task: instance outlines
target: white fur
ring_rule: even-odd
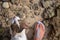
[[[27,38],[25,32],[26,29],[22,29],[24,30],[20,33],[17,33],[14,37],[13,36],[11,40],[27,40]]]
[[[13,25],[14,21],[15,21],[18,26],[20,26],[19,21],[17,21],[21,19],[17,16],[16,15],[14,19],[13,17],[11,21]]]
[[[22,32],[18,33],[15,33],[17,34],[13,37],[12,35],[11,40],[27,40],[26,33],[25,34],[26,29],[23,29]],[[14,16],[16,17],[12,19],[12,25],[14,22],[15,21],[18,26],[20,25],[18,20],[19,20],[21,19],[17,16]],[[12,34],[12,31],[11,32]]]

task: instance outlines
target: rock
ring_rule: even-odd
[[[13,5],[10,3],[9,2],[10,8],[13,12],[14,11],[19,10],[18,5],[13,4]]]
[[[13,6],[10,2],[9,4],[10,5],[10,9],[14,11],[21,10],[22,8],[23,7],[19,4],[17,5],[13,4]]]
[[[30,11],[29,7],[25,5],[22,9],[23,13],[28,14],[29,14]]]
[[[60,5],[60,0],[56,0],[57,4],[55,5]]]
[[[33,7],[34,10],[38,10],[39,6],[38,8],[38,4],[34,4]]]
[[[38,8],[40,9],[38,9],[40,13],[41,16],[44,10],[44,8],[40,7]]]
[[[13,11],[9,10],[7,11],[9,12],[8,15],[9,17],[7,18],[13,18],[15,15]]]
[[[57,9],[57,17],[60,18],[60,9]]]
[[[11,0],[1,0],[4,2],[9,2]]]
[[[22,7],[22,5],[18,4],[17,7],[19,9],[23,8]]]
[[[1,7],[2,3],[1,1],[0,4],[0,12],[2,9],[2,5]]]
[[[60,2],[57,2],[56,5],[57,8],[60,4]]]
[[[4,27],[6,27],[6,23],[5,20],[2,20],[2,27],[6,28]]]
[[[2,16],[0,16],[0,21],[2,18]]]
[[[60,22],[60,18],[56,17],[54,17],[53,20],[52,24],[53,22],[53,24],[56,28],[59,27],[60,25],[59,26]],[[58,27],[56,27],[56,26],[57,26]]]
[[[10,10],[16,10],[17,8],[17,6],[16,5],[12,5],[10,8],[12,9]]]
[[[27,17],[35,18],[34,17],[34,10],[27,10],[26,18]]]
[[[59,26],[60,22],[60,19],[58,18],[55,19],[57,20],[56,23],[57,27],[59,27],[60,25]]]
[[[4,7],[2,8],[9,8],[9,3],[7,2],[3,2],[2,6]]]
[[[26,14],[22,13],[19,13],[20,19],[23,20],[26,18]]]
[[[43,18],[45,19],[49,18],[47,13],[43,13]]]
[[[40,16],[40,12],[37,10],[35,11],[34,12],[35,17],[36,16]]]
[[[39,1],[40,0],[32,0],[33,3],[37,3],[38,5]]]
[[[54,9],[53,8],[49,8],[51,9],[48,9],[49,14],[49,18],[56,16],[55,15]]]
[[[18,5],[20,1],[21,0],[11,0],[11,3]]]
[[[48,20],[44,20],[43,23],[45,24],[46,28],[49,24]]]
[[[31,17],[27,17],[26,19],[25,17],[25,22],[30,26],[28,27],[32,27],[32,26],[36,21],[33,17],[31,20]]]
[[[47,8],[51,6],[52,5],[52,1],[47,1],[43,2],[44,9],[45,8]]]
[[[51,18],[55,16],[55,13],[53,8],[49,7],[50,8],[45,9],[43,13],[43,18],[47,18],[45,19],[50,18]]]
[[[20,0],[20,3],[24,6],[25,5],[29,6],[30,3],[29,0]]]
[[[51,13],[49,13],[49,18],[51,18],[56,14],[53,12]]]

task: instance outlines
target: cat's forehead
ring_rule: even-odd
[[[12,24],[13,27],[18,26],[17,24]]]

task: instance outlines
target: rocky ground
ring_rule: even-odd
[[[29,27],[32,27],[31,29],[27,29],[27,31],[26,32],[30,34],[27,34],[28,35],[28,40],[34,40],[32,39],[33,38],[33,32],[34,30],[33,29],[34,27],[34,23],[39,20],[43,20],[44,25],[45,24],[45,27],[46,27],[46,32],[43,40],[60,40],[60,0],[0,0],[0,29],[1,31],[0,31],[0,40],[7,40],[7,38],[4,37],[5,35],[8,35],[6,34],[7,32],[5,30],[8,30],[7,27],[9,27],[11,25],[10,19],[13,18],[15,15],[18,15],[21,18],[21,20],[25,20],[28,23]],[[3,26],[1,27],[1,26]],[[2,27],[3,27],[3,28]],[[8,33],[9,33],[9,32]],[[2,36],[3,35],[3,36]],[[9,37],[8,37],[9,38]],[[9,39],[8,39],[9,40]]]

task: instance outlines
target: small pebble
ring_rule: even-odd
[[[5,2],[2,4],[3,8],[9,8],[9,3],[7,2]]]

